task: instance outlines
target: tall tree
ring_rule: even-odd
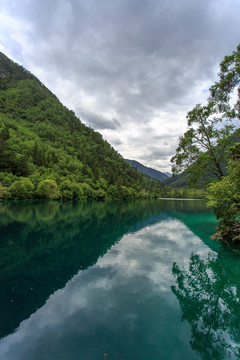
[[[214,108],[212,104],[202,106],[198,104],[194,109],[189,112],[187,116],[188,122],[188,130],[179,139],[179,144],[176,150],[176,154],[172,157],[171,162],[174,163],[172,170],[175,175],[189,167],[192,182],[196,182],[206,171],[210,172],[213,176],[220,179],[224,176],[224,172],[223,168],[226,161],[226,150],[230,142],[231,137],[235,128],[233,124],[226,124],[219,128],[218,125],[219,119],[213,116],[214,114]]]
[[[230,148],[230,159],[228,165],[228,175],[223,178],[220,182],[214,182],[209,186],[208,191],[208,197],[209,201],[208,206],[213,208],[215,210],[217,218],[220,219],[218,227],[218,237],[229,242],[234,243],[240,243],[240,143],[237,143],[236,145]]]
[[[239,87],[240,77],[240,44],[235,52],[231,55],[224,58],[220,65],[219,80],[210,89],[210,95],[207,105],[203,106],[199,104],[195,106],[193,110],[189,111],[187,117],[188,130],[179,139],[179,144],[176,150],[176,154],[172,157],[171,161],[173,164],[172,170],[175,175],[189,167],[190,179],[194,183],[207,171],[211,171],[212,175],[220,180],[224,175],[224,167],[227,161],[227,149],[231,142],[232,136],[235,130],[239,126],[238,124],[240,117],[240,91]]]
[[[232,55],[226,56],[220,64],[219,81],[214,84],[210,89],[211,95],[209,101],[214,107],[216,112],[220,113],[222,115],[221,119],[237,119],[239,122],[240,116],[240,90],[239,86],[240,80],[240,44],[239,44],[236,51],[233,51]]]

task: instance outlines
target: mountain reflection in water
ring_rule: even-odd
[[[0,202],[1,254],[1,331],[0,355],[4,360],[81,359],[104,359],[104,354],[108,354],[108,359],[205,359],[207,355],[216,353],[204,351],[200,337],[196,336],[197,322],[201,305],[198,296],[188,290],[187,275],[189,271],[191,276],[200,280],[208,270],[202,266],[194,275],[189,268],[193,256],[205,263],[219,257],[220,264],[223,259],[217,255],[225,250],[214,241],[209,240],[209,236],[213,233],[216,225],[214,215],[207,210],[202,201],[140,201],[131,203],[111,202],[74,203],[68,202]],[[225,332],[231,339],[231,346],[237,338],[233,324],[239,313],[239,306],[231,306],[229,316],[233,320],[226,322]],[[225,266],[226,277],[223,284],[236,284],[236,279],[231,271],[228,278],[226,263]],[[234,358],[233,352],[218,351],[216,359]],[[211,286],[212,291],[217,298],[219,286]],[[219,342],[220,347],[230,345],[226,343]],[[207,293],[207,289],[201,289]]]

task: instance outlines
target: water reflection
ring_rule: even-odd
[[[69,279],[81,269],[85,269],[95,264],[99,256],[103,256],[108,249],[126,233],[140,227],[144,221],[159,213],[159,207],[157,203],[144,201],[137,203],[131,203],[113,202],[109,203],[97,202],[88,203],[76,202],[40,202],[20,202],[0,202],[0,297],[1,301],[0,308],[0,337],[11,333],[20,323],[24,319],[28,317],[45,303],[46,299],[56,290],[63,287]]]
[[[217,255],[211,253],[206,257],[202,257],[198,254],[192,254],[187,268],[182,267],[174,263],[172,270],[178,284],[171,288],[178,299],[182,312],[182,319],[188,321],[191,325],[191,329],[192,333],[190,343],[193,349],[198,351],[204,360],[213,359],[240,359],[240,330],[239,326],[240,314],[240,283],[239,279],[240,269],[240,262],[239,255],[233,253],[228,249],[222,247]]]
[[[2,238],[1,257],[1,295],[4,300],[1,314],[3,320],[2,334],[6,336],[0,342],[0,357],[6,360],[75,359],[104,359],[104,354],[108,354],[108,359],[200,359],[188,343],[191,336],[191,326],[186,322],[181,322],[178,300],[171,290],[175,283],[172,273],[172,265],[174,261],[184,269],[188,264],[191,252],[206,257],[210,248],[193,232],[195,228],[206,240],[212,232],[212,226],[206,227],[205,220],[211,218],[209,225],[214,223],[214,219],[199,202],[176,202],[159,201],[147,202],[143,201],[134,203],[93,203],[89,204],[71,203],[0,203],[0,221]],[[10,332],[22,322],[14,334]]]

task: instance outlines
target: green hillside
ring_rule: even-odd
[[[72,112],[62,105],[56,97],[32,74],[0,53],[0,199],[55,199],[118,198],[127,199],[156,196],[160,194],[162,187],[161,183],[142,174],[131,168],[117,152],[103,139],[101,135],[83,124]]]

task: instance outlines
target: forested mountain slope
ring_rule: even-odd
[[[101,135],[83,124],[72,112],[62,105],[59,101],[36,77],[1,53],[0,54],[0,199],[23,199],[34,198],[57,199],[112,198],[126,198],[126,199],[155,196],[161,192],[162,185],[157,181],[141,174],[131,168],[119,154],[103,139]]]

